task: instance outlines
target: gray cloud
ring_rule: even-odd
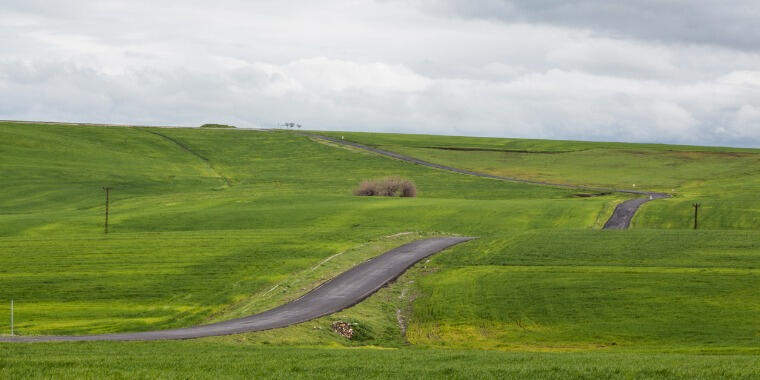
[[[717,45],[731,48],[756,51],[760,50],[760,30],[757,26],[760,16],[760,3],[752,0],[635,0],[623,1],[589,0],[570,1],[554,0],[539,1],[531,0],[488,0],[475,2],[464,0],[444,0],[440,2],[423,2],[425,8],[447,12],[464,17],[496,19],[508,22],[535,22],[579,28],[614,37],[629,37],[667,42]]]
[[[720,142],[735,145],[752,145],[760,141],[760,107],[756,101],[760,96],[760,72],[735,72],[710,82],[676,85],[558,70],[521,76],[513,80],[496,82],[480,80],[427,78],[402,66],[373,63],[363,64],[319,58],[296,61],[282,65],[254,64],[215,74],[176,70],[140,70],[110,74],[83,67],[53,63],[38,65],[7,63],[0,66],[6,88],[12,88],[14,101],[0,104],[0,114],[16,114],[22,118],[116,122],[194,124],[208,120],[230,122],[245,126],[272,126],[283,120],[296,119],[313,128],[379,130],[506,136],[608,140],[665,141],[687,143]]]

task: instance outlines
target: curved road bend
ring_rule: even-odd
[[[665,198],[669,198],[670,194],[658,193],[649,193],[649,196],[645,198],[636,198],[625,201],[617,205],[611,216],[605,224],[603,228],[606,229],[626,229],[628,228],[633,217],[641,205],[651,200]]]
[[[642,198],[637,198],[625,201],[617,205],[611,217],[604,225],[603,229],[624,229],[628,228],[633,217],[640,206],[648,201],[656,199],[669,198],[670,194],[641,191],[586,187],[582,186],[552,183],[548,182],[527,180],[518,178],[498,176],[429,162],[401,154],[372,147],[354,142],[316,134],[306,133],[300,133],[306,136],[356,148],[404,161],[451,172],[481,177],[513,182],[593,191],[626,193],[647,196]]]
[[[400,275],[412,265],[429,256],[457,244],[471,240],[471,237],[439,237],[419,240],[403,245],[360,264],[326,282],[303,296],[291,302],[264,312],[246,317],[212,324],[177,329],[131,333],[124,333],[78,336],[56,336],[0,337],[0,342],[94,341],[108,340],[115,341],[186,339],[233,334],[279,328],[303,322],[340,311],[356,304],[375,292]]]

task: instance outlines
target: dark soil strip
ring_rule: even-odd
[[[575,152],[582,150],[553,151],[541,151],[527,150],[509,149],[487,148],[478,148],[456,147],[430,146],[425,146],[422,148],[429,149],[445,150],[458,151],[477,151],[494,152],[515,153],[538,154],[557,154]]]
[[[214,168],[210,160],[204,156],[196,152],[186,145],[180,141],[171,137],[165,135],[151,130],[140,127],[138,127],[139,129],[152,134],[156,135],[173,143],[185,151],[193,155],[203,161],[207,166],[210,169],[219,177],[224,180],[227,186],[230,187],[232,186],[231,181],[227,177],[223,175]]]

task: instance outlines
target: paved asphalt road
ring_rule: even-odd
[[[233,334],[279,328],[303,322],[340,311],[356,304],[375,292],[400,275],[413,264],[431,255],[457,244],[474,239],[469,237],[442,237],[418,240],[399,247],[362,263],[328,281],[305,295],[291,302],[270,310],[247,317],[211,324],[185,328],[145,332],[74,336],[54,336],[0,337],[0,342],[86,341],[97,341],[101,340],[118,341],[184,339]]]
[[[659,193],[650,193],[648,197],[631,199],[623,202],[617,205],[611,217],[605,224],[603,228],[606,229],[626,229],[628,228],[633,217],[638,209],[642,204],[651,200],[671,197],[667,194]]]
[[[516,178],[499,176],[467,170],[433,163],[397,153],[376,148],[353,142],[321,135],[306,133],[301,133],[306,136],[331,142],[353,147],[412,163],[457,173],[514,182],[568,188],[591,191],[604,192],[615,192],[642,195],[646,197],[632,199],[619,204],[615,209],[611,217],[604,225],[603,229],[624,229],[628,228],[633,217],[638,209],[643,203],[656,199],[669,198],[670,194],[631,190],[624,190],[587,187],[528,180]]]

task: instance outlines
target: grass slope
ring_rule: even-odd
[[[565,178],[574,183],[623,186],[632,179],[619,176],[614,166],[625,164],[648,180],[638,185],[678,186],[676,199],[649,203],[635,221],[636,227],[667,227],[672,230],[598,231],[623,194],[578,199],[571,190],[490,180],[439,171],[315,141],[289,132],[0,124],[0,179],[0,301],[15,298],[18,331],[23,334],[78,334],[176,327],[246,315],[291,300],[352,265],[414,238],[444,234],[474,235],[481,238],[431,257],[364,302],[337,314],[283,329],[187,342],[50,344],[20,345],[0,344],[0,375],[15,377],[189,377],[202,373],[209,377],[343,377],[354,376],[587,378],[592,377],[752,377],[758,370],[758,301],[760,237],[753,229],[754,176],[748,175],[756,153],[751,150],[551,141],[345,134],[348,138],[438,162],[480,170],[515,170],[546,180]],[[353,197],[350,192],[361,180],[394,174],[414,179],[420,191],[417,199]],[[679,231],[688,224],[688,203],[705,195],[705,228],[733,228],[745,231]],[[112,234],[102,236],[103,186],[112,186]],[[332,320],[353,322],[358,337],[350,342],[329,330]],[[669,182],[672,168],[688,168],[678,181]],[[514,153],[528,155],[524,164],[512,165]],[[713,197],[723,189],[738,189],[720,199]],[[7,320],[0,318],[0,331],[8,331]],[[515,352],[458,351],[465,348]],[[663,166],[663,156],[680,155]],[[393,350],[340,348],[371,346]],[[500,163],[505,154],[511,165]]]
[[[457,137],[443,136],[326,132],[326,134],[405,154],[432,162],[498,175],[558,183],[626,189],[633,189],[673,193],[676,197],[645,205],[633,221],[633,226],[639,228],[662,228],[683,229],[693,226],[691,203],[700,202],[703,206],[700,225],[706,229],[760,229],[760,202],[756,195],[760,188],[760,150],[752,149],[650,144],[606,143],[548,140]]]
[[[574,199],[567,190],[517,184],[505,186],[500,182],[456,175],[338,149],[293,134],[244,131],[11,125],[0,128],[4,157],[0,174],[9,179],[0,198],[0,283],[0,299],[16,299],[18,331],[23,334],[75,334],[140,330],[184,326],[215,316],[246,297],[261,292],[335,254],[384,236],[406,231],[441,232],[478,235],[525,227],[591,226],[598,224],[615,198]],[[353,197],[351,191],[361,179],[394,173],[415,179],[422,192],[414,200]],[[103,186],[111,186],[111,235],[102,235]],[[359,255],[341,267],[348,268],[366,256]],[[404,242],[397,239],[382,246],[389,249]],[[0,331],[8,331],[7,319],[1,319]]]
[[[743,231],[609,231],[539,230],[481,243],[478,256],[456,247],[450,254],[436,257],[431,262],[439,271],[420,280],[421,296],[415,301],[413,322],[406,334],[412,343],[439,347],[484,348],[511,350],[554,351],[602,350],[743,353],[760,354],[760,299],[756,291],[760,286],[760,233]]]
[[[751,379],[757,377],[753,372],[760,364],[759,356],[647,355],[588,353],[553,354],[541,353],[506,353],[482,351],[397,349],[339,349],[251,346],[200,340],[196,341],[134,343],[73,343],[0,346],[0,376],[4,378],[127,378],[134,379],[171,378],[206,378],[341,379],[375,379],[398,378],[433,379],[449,378],[460,379],[528,378],[533,379],[630,379],[635,378],[658,379],[693,378]]]

